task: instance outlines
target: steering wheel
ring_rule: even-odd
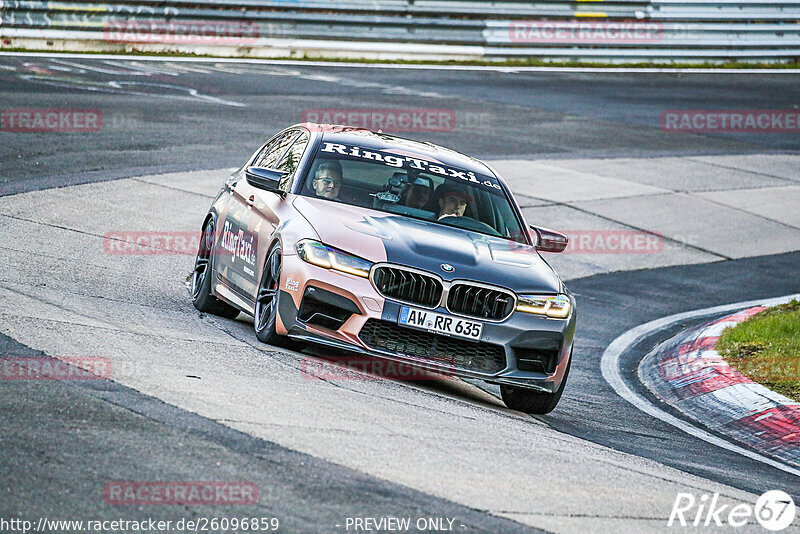
[[[452,226],[464,229],[476,231],[498,237],[502,237],[500,233],[494,228],[487,224],[468,216],[462,216],[460,217],[452,216],[450,217],[445,217],[439,221],[443,223]]]

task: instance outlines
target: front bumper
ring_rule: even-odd
[[[407,364],[429,371],[554,393],[563,380],[571,353],[576,322],[575,303],[571,296],[573,311],[568,319],[553,319],[517,311],[502,322],[481,321],[484,325],[479,343],[466,340],[452,343],[453,338],[398,325],[400,310],[406,304],[382,297],[367,279],[316,267],[305,262],[295,255],[286,255],[282,270],[279,332],[295,338]],[[399,329],[409,332],[417,345],[423,344],[427,347],[444,337],[449,352],[446,358],[420,355],[421,350],[409,350],[410,345],[384,342],[387,337],[366,336],[365,331],[375,332],[376,323],[382,332],[395,332]],[[341,298],[349,301],[351,305],[343,304],[352,311],[343,322],[321,321],[313,317],[303,299],[309,295],[309,290],[323,300],[341,304]],[[470,349],[479,345],[499,353],[499,364],[487,364],[485,359],[470,356],[482,352]],[[437,308],[435,312],[451,315],[445,308]]]

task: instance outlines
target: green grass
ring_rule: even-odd
[[[728,328],[722,334],[716,348],[729,364],[753,380],[794,400],[800,400],[800,301],[795,300],[788,303],[770,308],[755,315],[748,320],[734,327]]]
[[[614,63],[548,60],[533,58],[497,61],[483,60],[395,60],[348,58],[334,58],[303,56],[298,57],[294,56],[267,58],[252,57],[243,55],[234,57],[280,61],[300,61],[338,63],[385,64],[473,66],[520,67],[579,67],[602,68],[685,68],[708,69],[800,69],[800,62],[780,63],[747,63],[737,62],[715,63],[660,63],[646,62]],[[73,53],[107,55],[121,55],[136,56],[216,58],[224,59],[230,56],[220,56],[172,52],[114,51],[84,51],[80,52],[17,48],[12,47],[0,48],[2,52],[68,54]]]

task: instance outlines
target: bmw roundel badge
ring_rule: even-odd
[[[453,266],[445,263],[440,265],[441,269],[445,272],[452,272],[455,270]]]

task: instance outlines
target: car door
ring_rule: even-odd
[[[223,258],[220,264],[226,266],[222,270],[223,282],[233,291],[253,306],[260,277],[264,256],[279,223],[279,217],[276,212],[283,199],[281,195],[255,187],[248,183],[242,171],[242,176],[231,186],[232,198],[231,206],[222,222],[221,246]],[[253,166],[289,171],[279,185],[280,189],[288,192],[296,167],[291,166],[290,161],[299,161],[297,151],[301,157],[308,142],[308,133],[297,129],[286,131],[265,147],[252,162]]]

